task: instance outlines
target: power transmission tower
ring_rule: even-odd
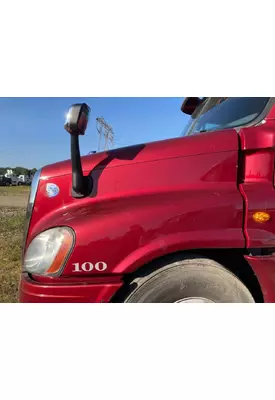
[[[103,117],[99,117],[101,118],[96,118],[96,124],[97,130],[99,134],[98,149],[99,152],[100,150],[102,137],[104,137],[105,140],[104,145],[104,149],[105,151],[109,149],[109,143],[112,147],[114,139],[114,133],[112,127],[105,121]]]

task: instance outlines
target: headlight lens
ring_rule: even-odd
[[[34,238],[30,244],[25,254],[23,270],[31,274],[39,275],[54,276],[59,275],[69,256],[74,244],[74,233],[70,228],[66,227],[56,227],[43,232]]]

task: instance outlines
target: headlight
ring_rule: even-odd
[[[35,237],[30,244],[25,254],[24,261],[23,271],[26,271],[31,274],[51,276],[59,275],[69,256],[73,247],[74,241],[74,233],[69,227],[56,227],[43,232]]]

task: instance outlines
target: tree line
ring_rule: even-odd
[[[17,167],[13,168],[9,167],[0,167],[0,175],[5,175],[8,169],[11,169],[15,175],[19,176],[20,175],[25,175],[29,176],[34,175],[34,174],[37,170],[36,168],[30,169],[29,169],[22,167]]]

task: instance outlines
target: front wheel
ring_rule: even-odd
[[[212,260],[204,258],[188,258],[164,266],[144,276],[135,278],[128,286],[133,288],[130,294],[125,298],[125,302],[140,303],[254,303],[254,299],[245,285],[232,273],[216,262]]]

